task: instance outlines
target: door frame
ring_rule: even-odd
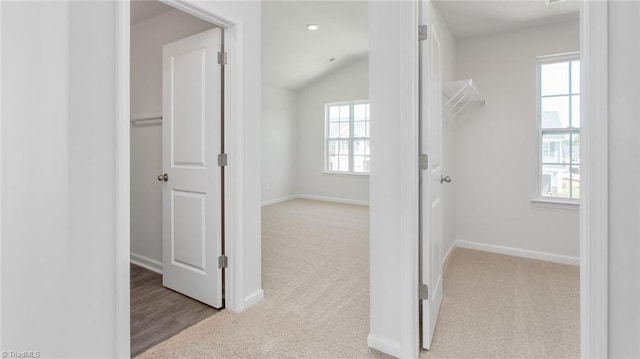
[[[201,7],[196,2],[187,0],[157,0],[165,4],[211,23],[224,29],[224,48],[232,60],[224,68],[224,127],[225,149],[230,163],[239,164],[226,167],[224,178],[225,217],[224,221],[225,233],[224,242],[225,254],[229,259],[229,267],[225,270],[223,294],[225,298],[225,308],[235,312],[246,310],[244,282],[244,250],[245,244],[243,236],[244,218],[240,214],[244,213],[244,169],[240,164],[244,163],[244,116],[244,98],[243,71],[245,60],[243,53],[244,39],[244,25],[239,16],[221,6],[212,11]],[[116,355],[120,358],[130,358],[130,165],[130,0],[118,0],[115,4],[115,62],[116,86],[115,90],[116,108],[115,130],[116,136],[116,247],[115,259],[116,263],[115,293],[116,297]]]
[[[606,358],[608,354],[608,116],[608,0],[581,0],[580,16],[581,90],[584,100],[581,104],[582,124],[581,142],[585,145],[582,154],[582,195],[580,207],[580,345],[582,358]],[[402,284],[400,298],[403,308],[401,322],[403,337],[401,352],[408,357],[417,357],[419,345],[419,326],[416,320],[419,316],[417,291],[418,275],[418,245],[414,230],[410,229],[418,215],[418,206],[414,199],[418,190],[416,181],[419,161],[416,140],[410,135],[400,146],[400,176],[403,180],[400,188],[403,224],[399,240],[403,260],[400,265],[400,280]],[[405,53],[399,56],[413,56],[417,54],[418,42],[417,36],[418,2],[427,0],[417,0],[414,12],[403,12],[403,23],[413,26],[415,35],[404,38]],[[418,127],[417,108],[402,110],[398,119],[405,135]],[[416,84],[411,83],[412,91],[401,92],[405,104],[416,107],[419,100]],[[414,66],[408,67],[407,78],[418,78],[417,60]]]

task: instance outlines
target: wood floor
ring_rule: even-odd
[[[134,357],[155,345],[177,334],[183,330],[220,311],[162,286],[162,275],[132,264],[130,268],[131,298],[131,355]]]

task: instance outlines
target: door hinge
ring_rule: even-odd
[[[420,154],[419,159],[419,167],[421,170],[425,170],[428,169],[428,155],[424,154]]]
[[[218,64],[222,65],[226,65],[227,63],[227,53],[225,52],[218,52]]]
[[[218,267],[219,269],[228,268],[228,258],[226,255],[222,255],[218,257]]]
[[[218,154],[218,165],[224,167],[222,166],[227,166],[228,162],[228,158],[226,153],[220,153],[222,154]]]
[[[419,41],[423,41],[427,39],[428,37],[428,26],[426,25],[419,25],[418,29]]]
[[[423,283],[419,284],[419,299],[422,300],[428,300],[428,286],[425,284],[421,284]]]

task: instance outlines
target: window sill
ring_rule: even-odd
[[[549,198],[534,198],[530,201],[535,205],[541,207],[562,209],[577,210],[579,209],[579,201],[574,201],[557,199]]]
[[[324,174],[340,175],[344,175],[363,176],[368,176],[371,174],[369,173],[351,172],[338,172],[324,171]]]

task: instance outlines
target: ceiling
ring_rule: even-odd
[[[134,25],[158,15],[163,13],[175,9],[171,7],[160,2],[156,0],[131,0],[131,24]]]
[[[579,1],[573,0],[567,0],[547,5],[545,0],[504,0],[500,1],[490,0],[434,0],[435,4],[454,36],[459,39],[519,29],[546,25],[579,19]]]
[[[366,57],[368,53],[368,9],[366,1],[263,1],[262,6],[262,83],[289,89],[298,89],[335,70],[355,61]],[[307,29],[307,24],[317,24],[320,28],[314,32]],[[330,62],[331,57],[336,59]]]

